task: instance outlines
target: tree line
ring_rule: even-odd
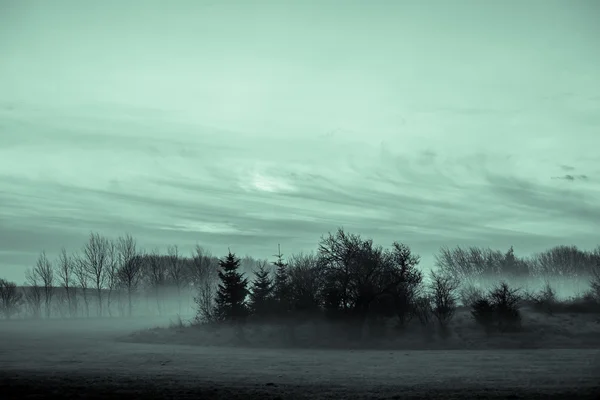
[[[137,306],[138,314],[143,307],[149,313],[181,312],[185,295],[203,286],[206,281],[216,274],[217,259],[198,245],[191,256],[183,256],[176,244],[167,248],[166,254],[162,254],[157,250],[146,252],[139,248],[135,239],[129,234],[113,240],[93,231],[85,244],[79,252],[70,253],[63,247],[56,260],[52,261],[48,258],[45,251],[41,252],[34,266],[25,271],[25,282],[23,286],[0,279],[0,309],[5,319],[20,314],[35,318],[48,318],[52,316],[73,317],[95,317],[132,316]],[[140,301],[145,297],[145,305]]]
[[[427,282],[419,266],[420,258],[406,244],[395,242],[387,249],[355,234],[349,234],[341,228],[320,238],[316,252],[294,254],[286,258],[279,250],[274,261],[240,258],[231,252],[220,260],[198,245],[191,255],[182,255],[177,246],[169,246],[165,255],[156,250],[147,253],[139,248],[134,238],[129,234],[113,240],[92,232],[81,251],[70,254],[63,247],[56,261],[50,261],[43,250],[34,266],[26,271],[26,285],[22,287],[0,279],[0,309],[5,319],[20,315],[34,318],[128,316],[145,312],[159,315],[193,310],[201,322],[233,322],[240,324],[248,320],[300,321],[317,318],[348,323],[358,327],[368,325],[371,330],[381,329],[386,320],[393,317],[402,325],[415,318],[433,318],[442,326],[451,316],[455,300],[451,291],[466,280],[475,277],[530,276],[589,276],[600,261],[600,247],[590,252],[571,246],[559,246],[527,258],[518,257],[511,248],[506,251],[476,248],[441,248],[436,257],[436,270],[431,273]]]

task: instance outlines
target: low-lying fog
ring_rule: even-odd
[[[262,385],[330,385],[351,388],[362,388],[401,385],[431,385],[435,386],[492,385],[513,389],[530,385],[541,385],[547,387],[574,384],[591,386],[597,383],[599,360],[599,350],[555,350],[453,351],[408,351],[259,349],[145,344],[120,342],[119,338],[134,330],[169,324],[169,318],[139,318],[127,319],[92,319],[33,321],[16,320],[3,323],[0,329],[0,371],[39,375],[50,374],[75,377],[83,373],[104,381],[107,377],[140,376],[171,380],[171,384],[190,385],[205,382],[232,382]]]

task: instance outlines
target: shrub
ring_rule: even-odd
[[[483,327],[488,334],[492,332],[495,318],[494,317],[495,308],[488,298],[480,298],[472,302],[471,307],[471,314],[475,321],[477,323]]]
[[[497,327],[502,332],[517,330],[521,327],[521,317],[519,309],[519,304],[521,300],[521,296],[518,295],[519,289],[510,289],[506,282],[501,282],[499,286],[490,291],[489,296],[492,303],[495,309],[495,314],[497,321]]]
[[[567,300],[562,304],[562,308],[565,312],[576,313],[600,313],[600,303],[592,292],[588,292],[582,296],[573,297]]]
[[[552,315],[557,311],[559,303],[556,296],[556,291],[552,287],[549,282],[546,282],[545,286],[540,292],[526,295],[525,298],[527,302],[531,304],[534,310],[546,313]]]
[[[470,285],[464,287],[459,290],[459,299],[463,306],[468,307],[472,307],[475,302],[485,297],[483,290],[474,285],[470,284]]]
[[[518,289],[511,289],[506,282],[501,282],[499,286],[490,290],[486,297],[476,300],[471,307],[471,313],[476,322],[484,327],[485,331],[489,333],[494,330],[498,330],[502,332],[514,331],[520,329],[521,325],[521,317],[519,309],[519,303],[522,297],[518,295]]]

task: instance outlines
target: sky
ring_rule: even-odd
[[[53,259],[64,245],[69,252],[80,250],[91,230],[113,238],[129,232],[145,250],[177,244],[185,254],[198,244],[221,256],[230,248],[237,254],[272,259],[280,243],[284,254],[316,250],[320,237],[341,227],[387,247],[399,240],[422,256],[422,267],[429,268],[440,246],[479,246],[505,250],[512,244],[517,254],[526,255],[560,244],[574,244],[586,249],[596,247],[600,222],[600,23],[600,3],[594,0],[422,1],[290,1],[156,1],[106,0],[101,2],[0,0],[0,276],[20,283],[43,249]]]

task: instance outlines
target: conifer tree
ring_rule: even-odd
[[[246,301],[246,297],[248,293],[247,287],[248,283],[247,279],[243,277],[243,273],[237,272],[240,265],[240,259],[230,252],[224,259],[219,261],[219,265],[221,269],[218,274],[221,282],[215,300],[215,316],[219,321],[236,322],[241,322],[248,312]]]
[[[270,276],[269,272],[266,268],[266,263],[260,263],[258,270],[254,272],[255,278],[252,284],[250,296],[250,305],[249,303],[250,310],[255,316],[264,317],[269,313],[272,298],[273,286],[273,281]]]
[[[288,264],[283,261],[283,255],[280,250],[280,246],[278,244],[278,254],[276,255],[277,259],[273,264],[276,268],[273,286],[273,297],[275,301],[278,312],[285,313],[289,310],[291,302],[290,295],[290,290],[289,275],[287,270]]]

